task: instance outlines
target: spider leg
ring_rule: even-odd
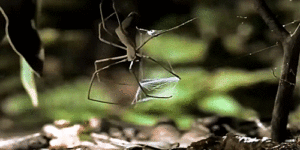
[[[131,27],[133,21],[136,16],[134,12],[131,12],[121,23],[119,17],[119,16],[116,9],[114,1],[113,2],[113,8],[115,12],[117,20],[119,26],[115,29],[115,31],[118,37],[122,44],[124,44],[127,49],[126,48],[128,56],[128,57],[130,61],[134,59],[136,50],[135,52],[136,45],[135,41],[136,35],[136,29]]]
[[[88,94],[88,100],[99,102],[109,104],[116,104],[118,103],[109,102],[100,100],[92,99],[90,96],[91,91],[93,83],[94,80],[97,74],[101,71],[107,69],[112,66],[115,65],[128,61],[126,58],[124,59],[123,59],[119,61],[113,63],[102,68],[95,71],[92,76],[89,87]]]
[[[99,5],[100,13],[101,23],[100,23],[105,31],[112,36],[113,36],[113,34],[107,30],[105,23],[105,21],[112,17],[114,14],[115,16],[115,12],[114,12],[108,16],[104,19],[103,15],[102,6],[102,0],[101,3]]]
[[[127,55],[122,55],[124,56],[120,56],[109,58],[108,58],[97,60],[94,62],[95,70],[96,72],[98,69],[98,68],[97,64],[103,62],[117,60],[127,58]],[[97,73],[97,77],[99,83],[100,82],[99,73]]]
[[[124,33],[123,28],[118,15],[116,10],[114,0],[112,0],[113,4],[112,7],[113,5],[114,12],[116,15],[116,19],[117,17],[118,24],[122,31],[122,33],[123,31]]]
[[[148,59],[156,63],[167,71],[171,74],[178,78],[180,80],[181,78],[175,73],[174,73],[172,68],[170,65],[171,70],[167,68],[163,65],[151,57],[149,56],[143,55],[139,53],[137,53],[138,58],[139,57]],[[138,82],[138,84],[140,88],[140,89],[147,97],[158,98],[170,98],[173,96],[164,97],[156,96],[148,95],[145,90],[140,83],[141,82]],[[134,76],[137,81],[139,81],[138,79],[138,78],[132,71],[132,67],[131,69],[133,62],[132,60],[129,70],[130,70],[130,71]],[[138,100],[136,97],[132,102],[131,104],[133,105],[136,104],[136,103]]]
[[[139,56],[139,57],[148,59],[154,62],[163,68],[171,74],[180,79],[181,79],[177,74],[172,71],[172,68],[171,70],[167,68],[163,65],[151,57],[150,56],[142,55],[138,53],[137,52],[137,56]]]
[[[102,2],[101,2],[99,7],[100,9],[101,22],[99,24],[99,37],[98,35],[99,40],[103,42],[104,43],[108,44],[121,49],[126,50],[126,47],[122,46],[112,42],[106,40],[102,38],[101,33],[101,29],[103,28],[107,33],[113,37],[114,37],[116,36],[112,36],[114,35],[108,31],[106,27],[105,22],[107,20],[114,15],[118,16],[117,15],[117,13],[115,12],[111,14],[107,17],[104,19],[102,11]],[[118,40],[120,39],[115,38]]]
[[[165,33],[171,31],[175,29],[177,29],[182,26],[183,26],[188,23],[193,21],[194,20],[198,18],[194,18],[192,19],[191,19],[181,24],[166,30],[162,30],[162,31],[152,35],[152,36],[143,43],[137,48],[137,51],[142,48],[145,44],[153,38]],[[143,29],[138,29],[143,31],[147,31],[149,30]]]
[[[153,98],[170,98],[173,96],[166,96],[168,97],[160,96],[155,96],[147,94],[146,90],[144,88],[140,83],[138,78],[132,70],[132,68],[134,61],[131,61],[129,69],[130,73],[132,73],[136,81],[137,81],[138,85],[143,93],[145,94],[145,96]]]

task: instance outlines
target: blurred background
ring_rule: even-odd
[[[172,68],[181,78],[173,90],[174,94],[172,98],[166,99],[153,99],[149,102],[139,103],[133,107],[122,105],[110,105],[87,100],[89,86],[92,75],[95,70],[94,64],[96,60],[127,54],[122,50],[101,42],[98,38],[99,29],[98,25],[101,21],[99,8],[100,0],[40,0],[39,11],[37,15],[38,31],[45,49],[44,78],[36,78],[39,100],[39,108],[34,108],[20,81],[19,57],[10,47],[6,38],[1,42],[0,63],[0,100],[1,104],[0,117],[0,131],[4,133],[35,129],[39,130],[42,125],[60,119],[67,119],[74,123],[82,123],[93,117],[102,117],[118,119],[131,123],[142,125],[154,125],[161,117],[173,118],[181,129],[188,129],[193,119],[213,115],[230,116],[247,119],[252,118],[270,118],[280,75],[282,51],[277,45],[274,36],[254,9],[251,0],[159,0],[146,1],[132,0],[114,0],[121,22],[130,12],[135,11],[140,15],[139,28],[160,30],[174,27],[190,19],[197,17],[198,19],[181,27],[154,38],[142,48],[143,53],[152,57],[167,67],[171,64]],[[91,96],[95,99],[106,101],[130,104],[136,94],[138,86],[132,74],[128,71],[129,63],[123,63],[101,72],[101,85],[93,84]],[[296,0],[266,0],[267,3],[280,21],[292,33],[298,24],[300,1]],[[160,66],[148,60],[142,60],[146,63],[140,66],[134,62],[135,70],[142,68],[144,77],[148,79],[162,76],[171,77],[169,73]],[[122,45],[115,37],[114,29],[118,26],[116,18],[112,17],[105,22],[108,30],[113,33],[113,37],[102,31],[102,37],[109,41]],[[295,90],[295,103],[293,113],[290,117],[294,122],[299,118],[297,114],[299,97],[299,86]],[[113,12],[111,0],[103,0],[103,13],[105,17]],[[98,63],[98,68],[104,67],[112,62]]]

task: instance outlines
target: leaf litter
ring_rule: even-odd
[[[269,135],[262,132],[270,132],[269,127],[270,122],[262,122],[256,119],[252,120],[237,119],[232,117],[213,116],[196,119],[189,130],[179,130],[174,121],[169,119],[162,119],[154,126],[139,126],[116,120],[93,118],[84,124],[77,124],[71,125],[69,121],[63,120],[59,120],[51,124],[45,125],[40,132],[27,136],[9,139],[0,141],[0,149],[57,149],[102,149],[106,150],[110,149],[137,149],[160,150],[170,149],[177,150],[226,150],[282,150],[286,149],[291,150],[296,150],[300,149],[299,131],[300,127],[289,128],[291,138],[282,143],[275,142],[264,135]]]

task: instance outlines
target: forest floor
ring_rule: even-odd
[[[207,150],[279,150],[283,149],[295,150],[300,149],[300,141],[298,137],[300,129],[298,125],[288,125],[289,134],[289,139],[282,143],[273,142],[270,138],[270,120],[260,120],[256,119],[250,120],[243,120],[230,117],[211,116],[203,118],[196,119],[189,130],[179,130],[174,121],[167,119],[162,119],[154,126],[138,126],[114,120],[93,118],[88,121],[84,124],[77,124],[71,125],[70,121],[62,120],[55,121],[53,124],[47,124],[43,126],[41,130],[29,135],[0,140],[0,149],[76,149],[96,150],[101,149],[105,150],[118,149],[170,149]]]

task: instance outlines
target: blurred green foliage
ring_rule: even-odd
[[[161,37],[155,38],[146,44],[143,49],[147,54],[156,59],[161,60],[167,60],[171,62],[178,63],[191,63],[203,60],[205,56],[205,50],[207,50],[207,44],[199,39],[195,39],[170,33],[167,33],[164,35],[159,36]]]
[[[154,99],[148,102],[140,103],[133,107],[124,107],[93,102],[87,100],[87,95],[89,80],[94,68],[93,60],[118,55],[120,50],[114,51],[112,47],[99,42],[96,36],[89,37],[72,30],[65,31],[53,29],[49,32],[44,32],[47,29],[40,29],[44,40],[46,52],[46,74],[43,82],[38,82],[39,97],[40,105],[38,110],[33,108],[27,95],[20,90],[15,93],[11,93],[7,95],[1,105],[4,114],[18,122],[25,122],[29,124],[60,119],[66,119],[76,122],[82,122],[92,117],[117,117],[125,121],[145,125],[153,125],[162,117],[167,117],[175,120],[181,129],[187,129],[194,118],[213,114],[231,116],[240,118],[261,117],[271,117],[270,110],[251,108],[257,105],[272,107],[276,90],[270,90],[268,94],[251,88],[261,84],[267,87],[276,87],[279,75],[277,71],[273,73],[272,69],[280,66],[281,50],[277,47],[253,55],[243,56],[249,53],[257,51],[275,44],[272,34],[264,24],[251,5],[251,1],[246,0],[228,1],[224,2],[220,0],[194,1],[189,16],[198,17],[199,19],[181,28],[155,38],[143,47],[143,53],[165,64],[168,60],[172,65],[175,72],[182,78],[174,90],[174,96],[169,99]],[[298,7],[300,3],[296,1],[268,1],[271,7],[277,14],[282,23],[288,23],[299,18]],[[160,17],[166,19],[159,19],[146,29],[164,29],[175,26],[189,19],[183,15],[173,13]],[[146,65],[142,67],[146,70],[145,77],[151,79],[170,75],[157,65]],[[120,91],[118,97],[110,93],[111,88],[97,87],[97,99],[111,99],[123,97]],[[90,51],[86,50],[90,39],[97,41],[97,46]],[[238,92],[242,88],[249,88],[248,92],[257,93],[247,95],[241,92],[237,96],[231,93]],[[116,70],[113,75],[108,73],[107,77],[117,76],[122,74]],[[68,32],[72,35],[82,35],[66,40]],[[97,30],[92,30],[93,34],[98,35]],[[79,42],[81,47],[72,45]],[[47,62],[47,57],[51,58],[51,62]],[[293,24],[288,29],[293,31]],[[43,25],[48,21],[45,17]],[[63,69],[60,68],[59,64],[63,64]],[[88,53],[91,57],[85,58]],[[253,100],[252,95],[257,95]],[[129,65],[124,65],[126,69]],[[47,10],[52,8],[48,6]],[[178,19],[182,21],[178,23]]]

